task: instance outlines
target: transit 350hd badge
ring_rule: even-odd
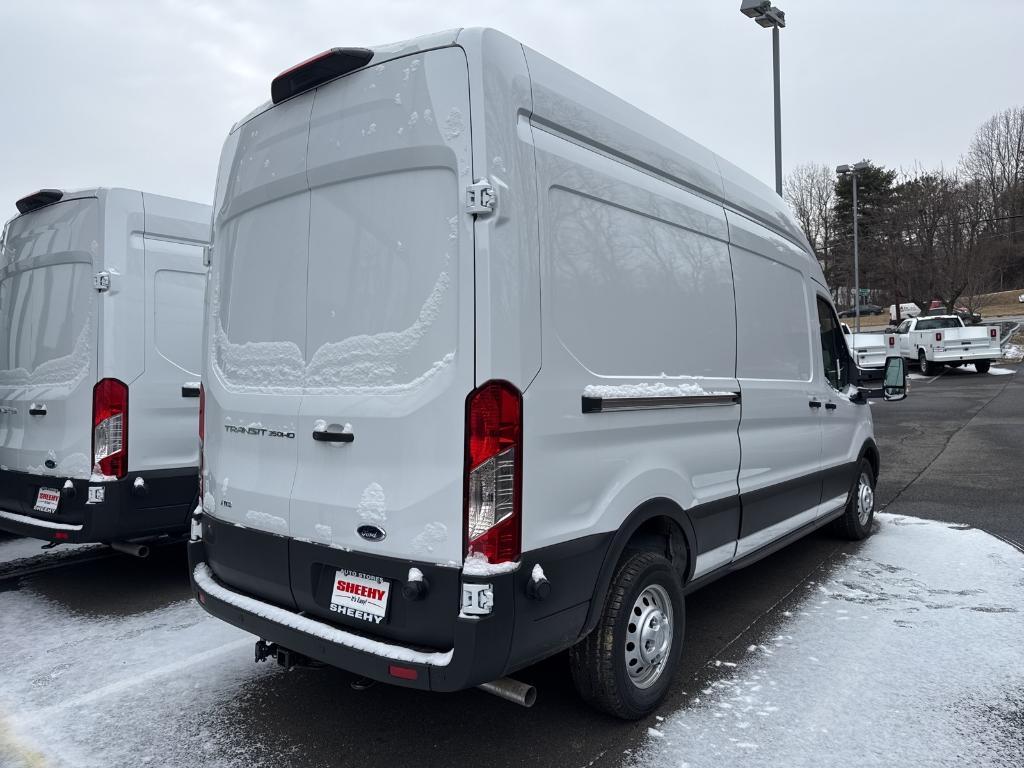
[[[225,424],[225,428],[226,432],[236,434],[245,434],[257,436],[274,437],[294,439],[296,434],[291,431],[285,431],[268,429],[260,426],[238,426]]]

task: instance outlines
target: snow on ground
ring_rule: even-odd
[[[1024,344],[1008,344],[1003,349],[1003,360],[1013,362],[1020,362],[1024,361]]]
[[[16,567],[41,565],[56,561],[72,553],[79,553],[83,550],[94,549],[99,550],[103,549],[102,545],[94,545],[62,544],[54,548],[46,550],[42,549],[46,541],[32,538],[15,537],[8,539],[0,539],[0,572]],[[34,562],[28,564],[29,559]]]
[[[800,605],[784,613],[781,624],[757,644],[734,649],[713,683],[692,695],[687,706],[666,719],[630,759],[635,768],[724,766],[858,766],[1024,766],[1024,553],[978,530],[906,517],[879,515],[880,530],[823,583],[808,583]]]
[[[62,599],[63,592],[53,587],[52,572],[48,583],[25,578],[17,590],[0,591],[0,631],[5,643],[0,659],[0,765],[5,768],[48,767],[183,766],[187,765],[248,766],[264,764],[269,746],[253,742],[233,743],[232,707],[244,693],[245,682],[277,671],[270,665],[253,665],[251,649],[255,638],[205,614],[193,600],[180,600],[154,610],[125,615],[118,605],[107,615]]]

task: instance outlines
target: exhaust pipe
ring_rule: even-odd
[[[139,544],[128,542],[113,541],[109,545],[113,550],[140,558],[146,558],[150,555],[150,550],[148,546],[144,544]]]
[[[479,689],[511,702],[527,708],[532,707],[536,700],[537,693],[534,686],[507,677],[478,685]]]

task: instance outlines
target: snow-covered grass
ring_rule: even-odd
[[[656,726],[642,750],[632,756],[632,765],[644,768],[722,766],[949,766],[978,765],[1020,768],[1024,763],[1024,740],[1020,722],[1024,698],[1024,554],[987,534],[961,526],[879,514],[880,530],[822,583],[808,582],[801,604],[782,614],[776,628],[757,643],[733,648],[715,666],[716,680],[691,696],[686,706]]]

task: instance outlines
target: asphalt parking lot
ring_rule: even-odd
[[[32,625],[34,603],[50,612],[58,626],[47,630],[66,634],[15,698],[81,674],[75,693],[88,716],[67,733],[36,743],[28,736],[34,723],[59,719],[67,706],[48,699],[28,717],[0,693],[0,765],[51,765],[189,764],[414,766],[463,764],[505,766],[615,766],[631,764],[661,718],[687,709],[704,690],[749,649],[763,643],[805,598],[807,590],[857,555],[863,545],[841,542],[824,530],[688,597],[685,658],[674,690],[655,719],[627,724],[596,714],[579,704],[563,657],[556,657],[516,675],[539,688],[538,704],[527,711],[478,691],[435,695],[377,685],[357,692],[352,675],[333,669],[296,669],[289,672],[251,663],[251,638],[224,625],[213,626],[190,601],[182,548],[168,546],[144,562],[121,556],[85,560],[11,579],[0,565],[0,609],[9,600],[5,629],[26,633],[22,654],[49,636]],[[972,370],[951,370],[936,378],[914,380],[910,396],[903,402],[872,404],[883,467],[878,486],[878,505],[894,515],[934,519],[983,529],[1023,549],[1024,535],[1024,378],[1009,365],[1005,374],[976,375]],[[118,649],[156,623],[165,631],[166,646],[153,645],[155,659],[117,659]],[[88,760],[95,750],[88,741],[101,731],[111,750]],[[18,660],[9,658],[0,676],[18,673]],[[47,748],[79,756],[75,759],[53,758]],[[123,664],[133,672],[111,683]],[[202,638],[206,627],[217,634],[213,641]],[[121,709],[106,711],[108,699]],[[173,690],[179,705],[167,703]]]

